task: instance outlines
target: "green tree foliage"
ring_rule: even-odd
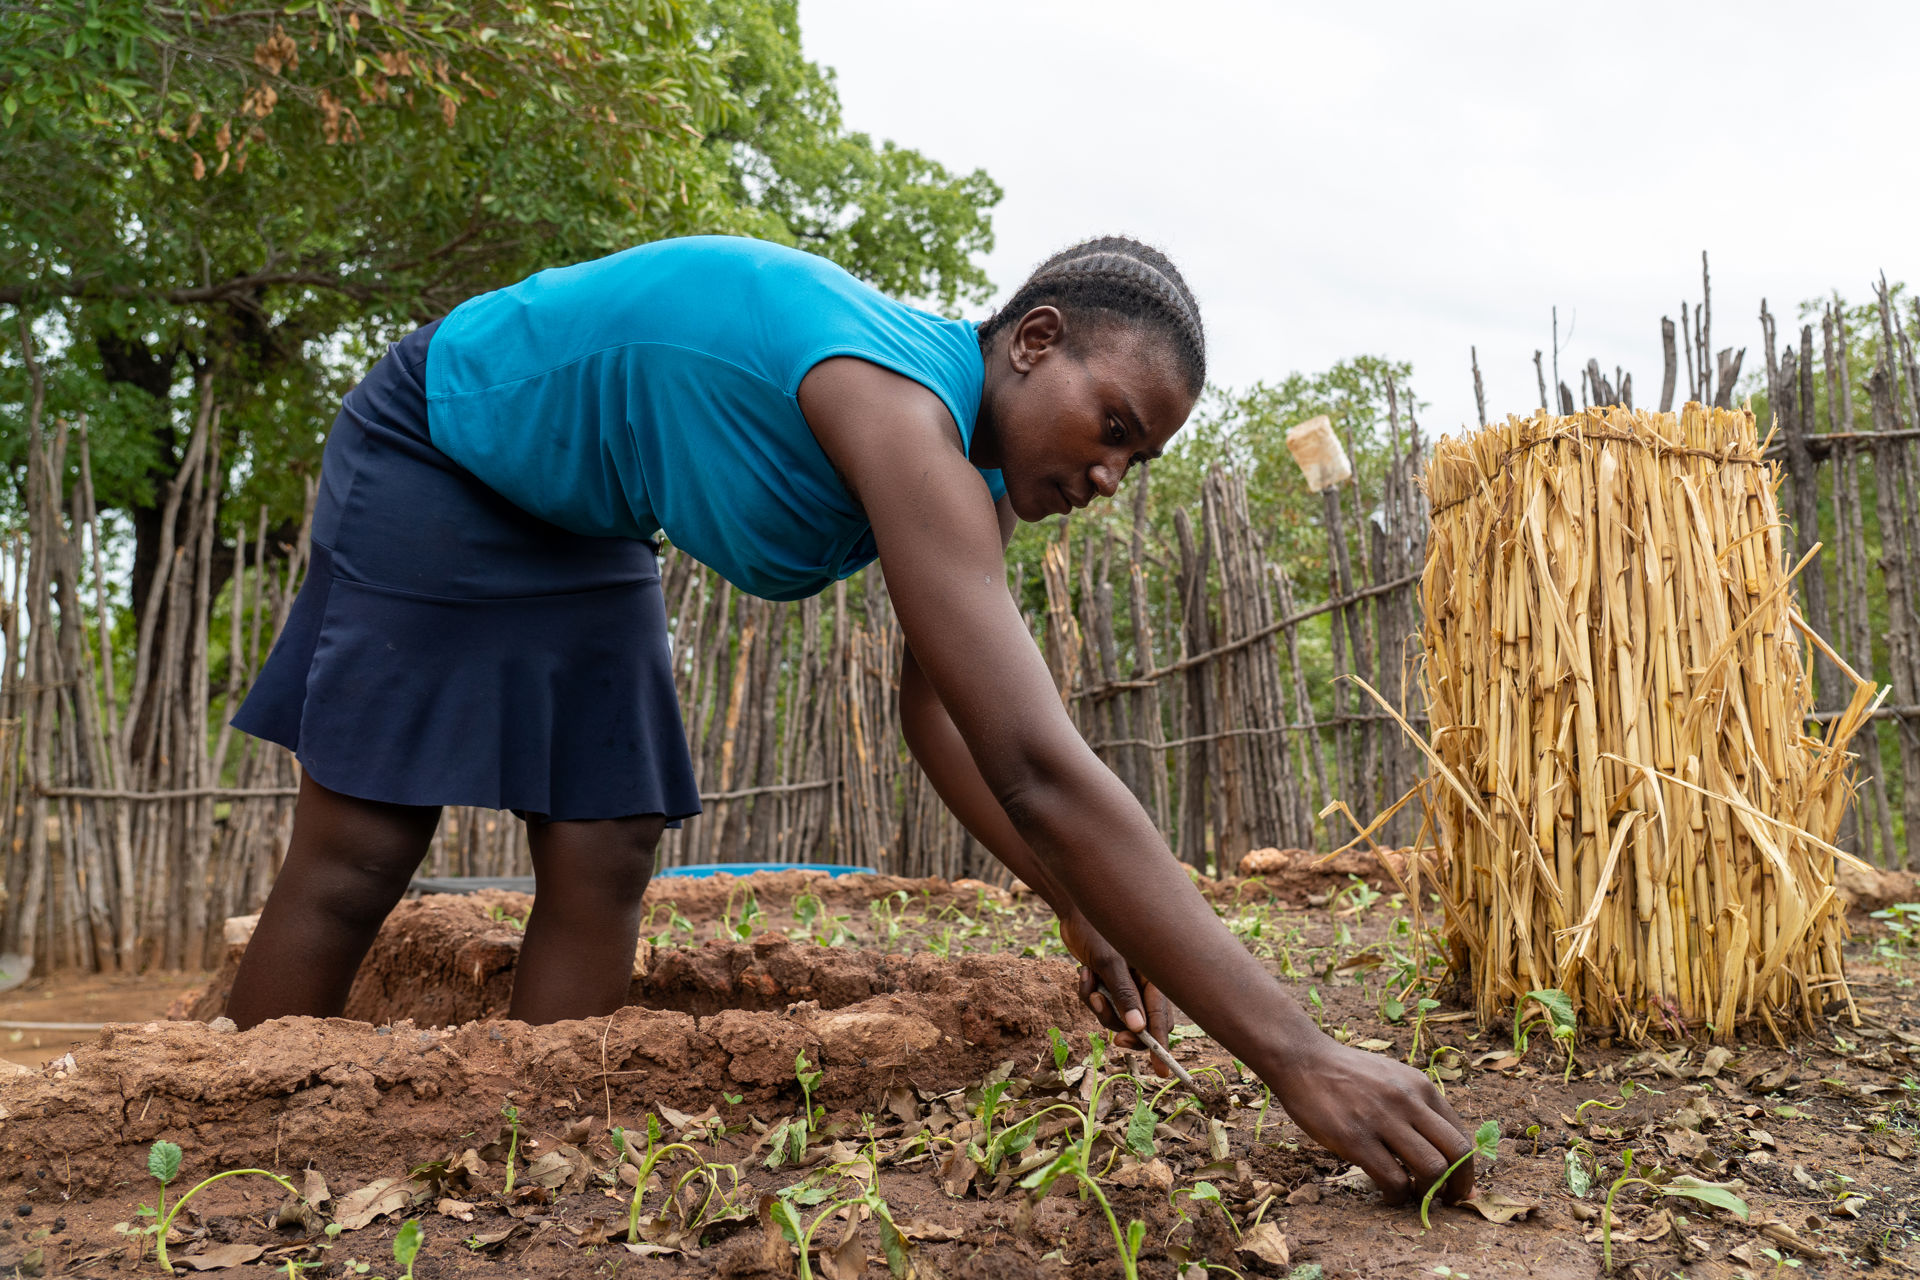
[[[982,172],[957,177],[918,153],[845,131],[830,73],[804,60],[792,4],[751,0],[434,0],[236,5],[219,0],[53,0],[0,15],[0,303],[28,311],[50,356],[50,414],[89,415],[103,504],[133,515],[136,584],[157,531],[156,489],[178,466],[194,370],[214,371],[226,456],[236,460],[227,528],[249,525],[263,502],[290,534],[339,396],[395,333],[531,272],[678,233],[741,232],[801,244],[894,291],[948,307],[985,289],[972,256],[991,245],[989,211],[1000,192]],[[0,370],[0,405],[21,402],[18,352]],[[0,410],[9,461],[21,466],[18,413]]]
[[[894,297],[923,300],[951,315],[960,301],[984,301],[991,288],[975,257],[992,247],[991,227],[980,212],[998,203],[1002,191],[983,170],[959,177],[918,152],[844,130],[833,73],[801,56],[796,3],[758,0],[711,0],[702,23],[729,55],[726,62],[732,107],[709,135],[709,145],[722,163],[724,188],[733,205],[756,215],[752,233],[829,257]]]

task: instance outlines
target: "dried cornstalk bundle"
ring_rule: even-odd
[[[1835,836],[1853,790],[1848,742],[1869,720],[1876,693],[1805,626],[1794,605],[1775,495],[1782,477],[1763,457],[1752,413],[1687,405],[1679,415],[1607,409],[1564,418],[1543,413],[1438,442],[1425,479],[1433,526],[1422,586],[1432,758],[1438,766],[1428,784],[1443,847],[1448,931],[1456,962],[1467,962],[1482,1023],[1504,1018],[1529,991],[1556,987],[1569,993],[1584,1023],[1632,1035],[1708,1027],[1718,1038],[1757,1015],[1779,1036],[1775,1015],[1792,1015],[1808,1026],[1835,1004],[1853,1012],[1840,958],[1846,918],[1834,890]],[[1825,652],[1855,685],[1844,713],[1817,739],[1805,730],[1812,700],[1804,642]]]

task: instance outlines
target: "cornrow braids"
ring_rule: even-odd
[[[1037,306],[1054,305],[1068,318],[1070,335],[1103,319],[1128,326],[1150,326],[1166,335],[1180,362],[1189,394],[1198,396],[1206,381],[1205,336],[1197,303],[1179,271],[1161,251],[1128,237],[1108,236],[1087,240],[1055,254],[1040,265],[1007,303],[977,330],[982,347]]]

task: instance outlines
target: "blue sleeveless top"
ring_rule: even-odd
[[[780,601],[812,595],[876,558],[872,529],[819,446],[797,403],[798,384],[814,365],[831,356],[857,356],[911,378],[938,395],[952,416],[963,449],[970,449],[983,384],[983,363],[973,326],[896,303],[824,259],[770,243],[731,237],[691,237],[648,244],[580,265],[541,272],[516,285],[466,301],[445,318],[428,347],[426,376],[429,432],[434,445],[516,506],[565,529],[587,535],[647,538],[660,531],[676,546],[752,594]],[[1005,490],[999,471],[982,470],[984,492],[996,500]]]

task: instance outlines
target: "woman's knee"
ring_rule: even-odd
[[[638,905],[652,872],[655,852],[664,827],[664,818],[658,814],[618,819],[591,821],[567,821],[531,825],[528,829],[539,893],[547,896],[590,897],[612,906],[629,907]]]
[[[378,926],[404,893],[430,842],[438,811],[375,803],[339,795],[311,785],[304,781],[286,866],[281,875],[311,908],[328,913],[345,926]]]

